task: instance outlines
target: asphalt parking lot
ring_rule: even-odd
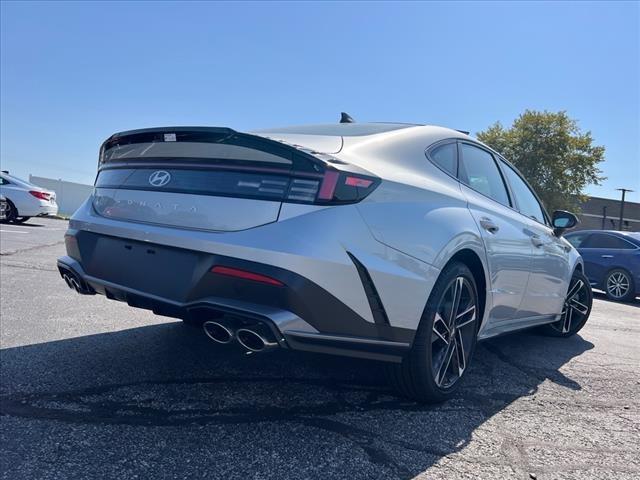
[[[633,479],[640,477],[640,303],[616,304],[597,297],[590,321],[579,335],[565,341],[524,332],[481,343],[464,385],[454,400],[431,408],[399,399],[385,386],[379,363],[290,352],[246,356],[239,348],[213,345],[198,329],[97,296],[81,297],[67,288],[55,269],[55,259],[63,253],[64,221],[32,219],[27,225],[0,225],[0,346],[0,464],[3,479],[136,478],[375,479],[456,479],[460,478],[551,479],[586,478]]]

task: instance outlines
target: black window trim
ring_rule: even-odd
[[[499,153],[487,146],[469,139],[463,139],[456,137],[451,137],[445,139],[439,140],[428,146],[425,150],[425,155],[428,160],[441,171],[477,193],[491,200],[500,205],[511,209],[526,218],[534,221],[550,229],[552,228],[551,218],[548,213],[543,203],[535,190],[516,167]],[[499,171],[507,192],[510,205],[505,205],[490,197],[474,189],[460,179],[461,155],[461,146],[462,142],[471,145],[485,151],[491,155]],[[539,204],[545,218],[544,223],[526,215],[521,212],[511,186],[506,176],[500,161],[511,167],[530,190]],[[449,172],[442,168],[431,158],[430,153],[434,149],[446,144],[454,142],[457,144],[456,173],[455,177]]]
[[[496,159],[496,153],[482,144],[467,140],[458,139],[458,181],[475,192],[487,198],[504,207],[506,207],[519,213],[515,205],[514,198],[509,185],[505,178],[504,173],[500,167],[499,163]],[[495,199],[476,190],[465,182],[460,179],[461,164],[461,144],[468,144],[486,152],[491,156],[502,180],[506,191],[509,203],[508,205],[503,204]]]
[[[617,250],[636,250],[640,249],[640,247],[629,241],[622,236],[619,236],[613,233],[604,231],[597,231],[595,232],[591,232],[587,238],[589,239],[593,236],[600,234],[601,235],[610,236],[620,240],[632,246],[634,248],[628,249],[619,248],[603,247],[578,247],[583,249],[594,249]],[[578,231],[574,233],[579,233]]]
[[[457,138],[449,138],[440,140],[430,145],[426,148],[424,153],[426,157],[433,165],[446,174],[455,180],[459,182],[459,181],[460,154],[459,147]],[[437,164],[431,156],[431,152],[437,148],[452,143],[456,143],[456,172],[455,176]]]
[[[503,168],[499,161],[504,162],[507,166],[511,168],[524,183],[533,195],[540,207],[544,217],[545,222],[544,223],[532,217],[528,216],[521,212],[519,206],[517,206],[516,211],[528,219],[533,220],[551,229],[551,221],[544,205],[537,193],[515,166],[501,155],[494,151],[494,154],[498,160],[499,167],[502,171]],[[506,180],[509,190],[514,191],[506,176],[503,171],[503,176]],[[513,195],[516,205],[518,205],[516,196]]]

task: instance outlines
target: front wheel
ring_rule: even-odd
[[[388,364],[387,371],[390,382],[403,396],[425,403],[435,403],[444,401],[451,397],[457,389],[469,366],[476,345],[479,315],[479,306],[477,288],[473,275],[466,265],[456,262],[445,268],[436,283],[427,303],[410,352],[400,364]]]
[[[592,290],[588,279],[583,272],[576,270],[573,275],[570,283],[561,314],[560,320],[542,327],[544,333],[551,336],[560,337],[569,337],[575,334],[583,328],[587,321],[591,311],[593,299]]]

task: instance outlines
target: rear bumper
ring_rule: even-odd
[[[58,214],[58,206],[56,205],[44,205],[39,208],[39,212],[38,216],[48,216],[50,215],[54,216]]]
[[[18,212],[19,216],[31,217],[44,216],[54,215],[54,216],[58,214],[58,204],[50,204],[49,202],[39,201],[38,204],[30,205],[26,207],[18,208]]]
[[[89,232],[79,231],[67,236],[67,249],[75,258],[66,255],[58,260],[60,274],[71,272],[80,285],[83,293],[98,293],[110,299],[126,302],[129,306],[151,310],[157,314],[176,318],[205,320],[215,318],[221,314],[246,319],[267,325],[282,348],[340,355],[395,362],[400,361],[409,349],[413,336],[412,330],[368,322],[321,287],[295,273],[276,267],[234,258],[97,235]],[[210,271],[213,265],[222,265],[260,273],[281,281],[285,286],[275,286],[216,274]],[[111,250],[122,246],[123,254],[117,255]],[[98,243],[100,255],[94,257],[93,252]],[[109,262],[99,261],[99,257],[109,257]],[[133,263],[131,257],[136,251],[138,255]]]

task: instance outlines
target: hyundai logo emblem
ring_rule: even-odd
[[[169,172],[161,170],[152,173],[149,178],[149,182],[152,186],[157,187],[161,187],[166,185],[171,181],[171,176]]]

